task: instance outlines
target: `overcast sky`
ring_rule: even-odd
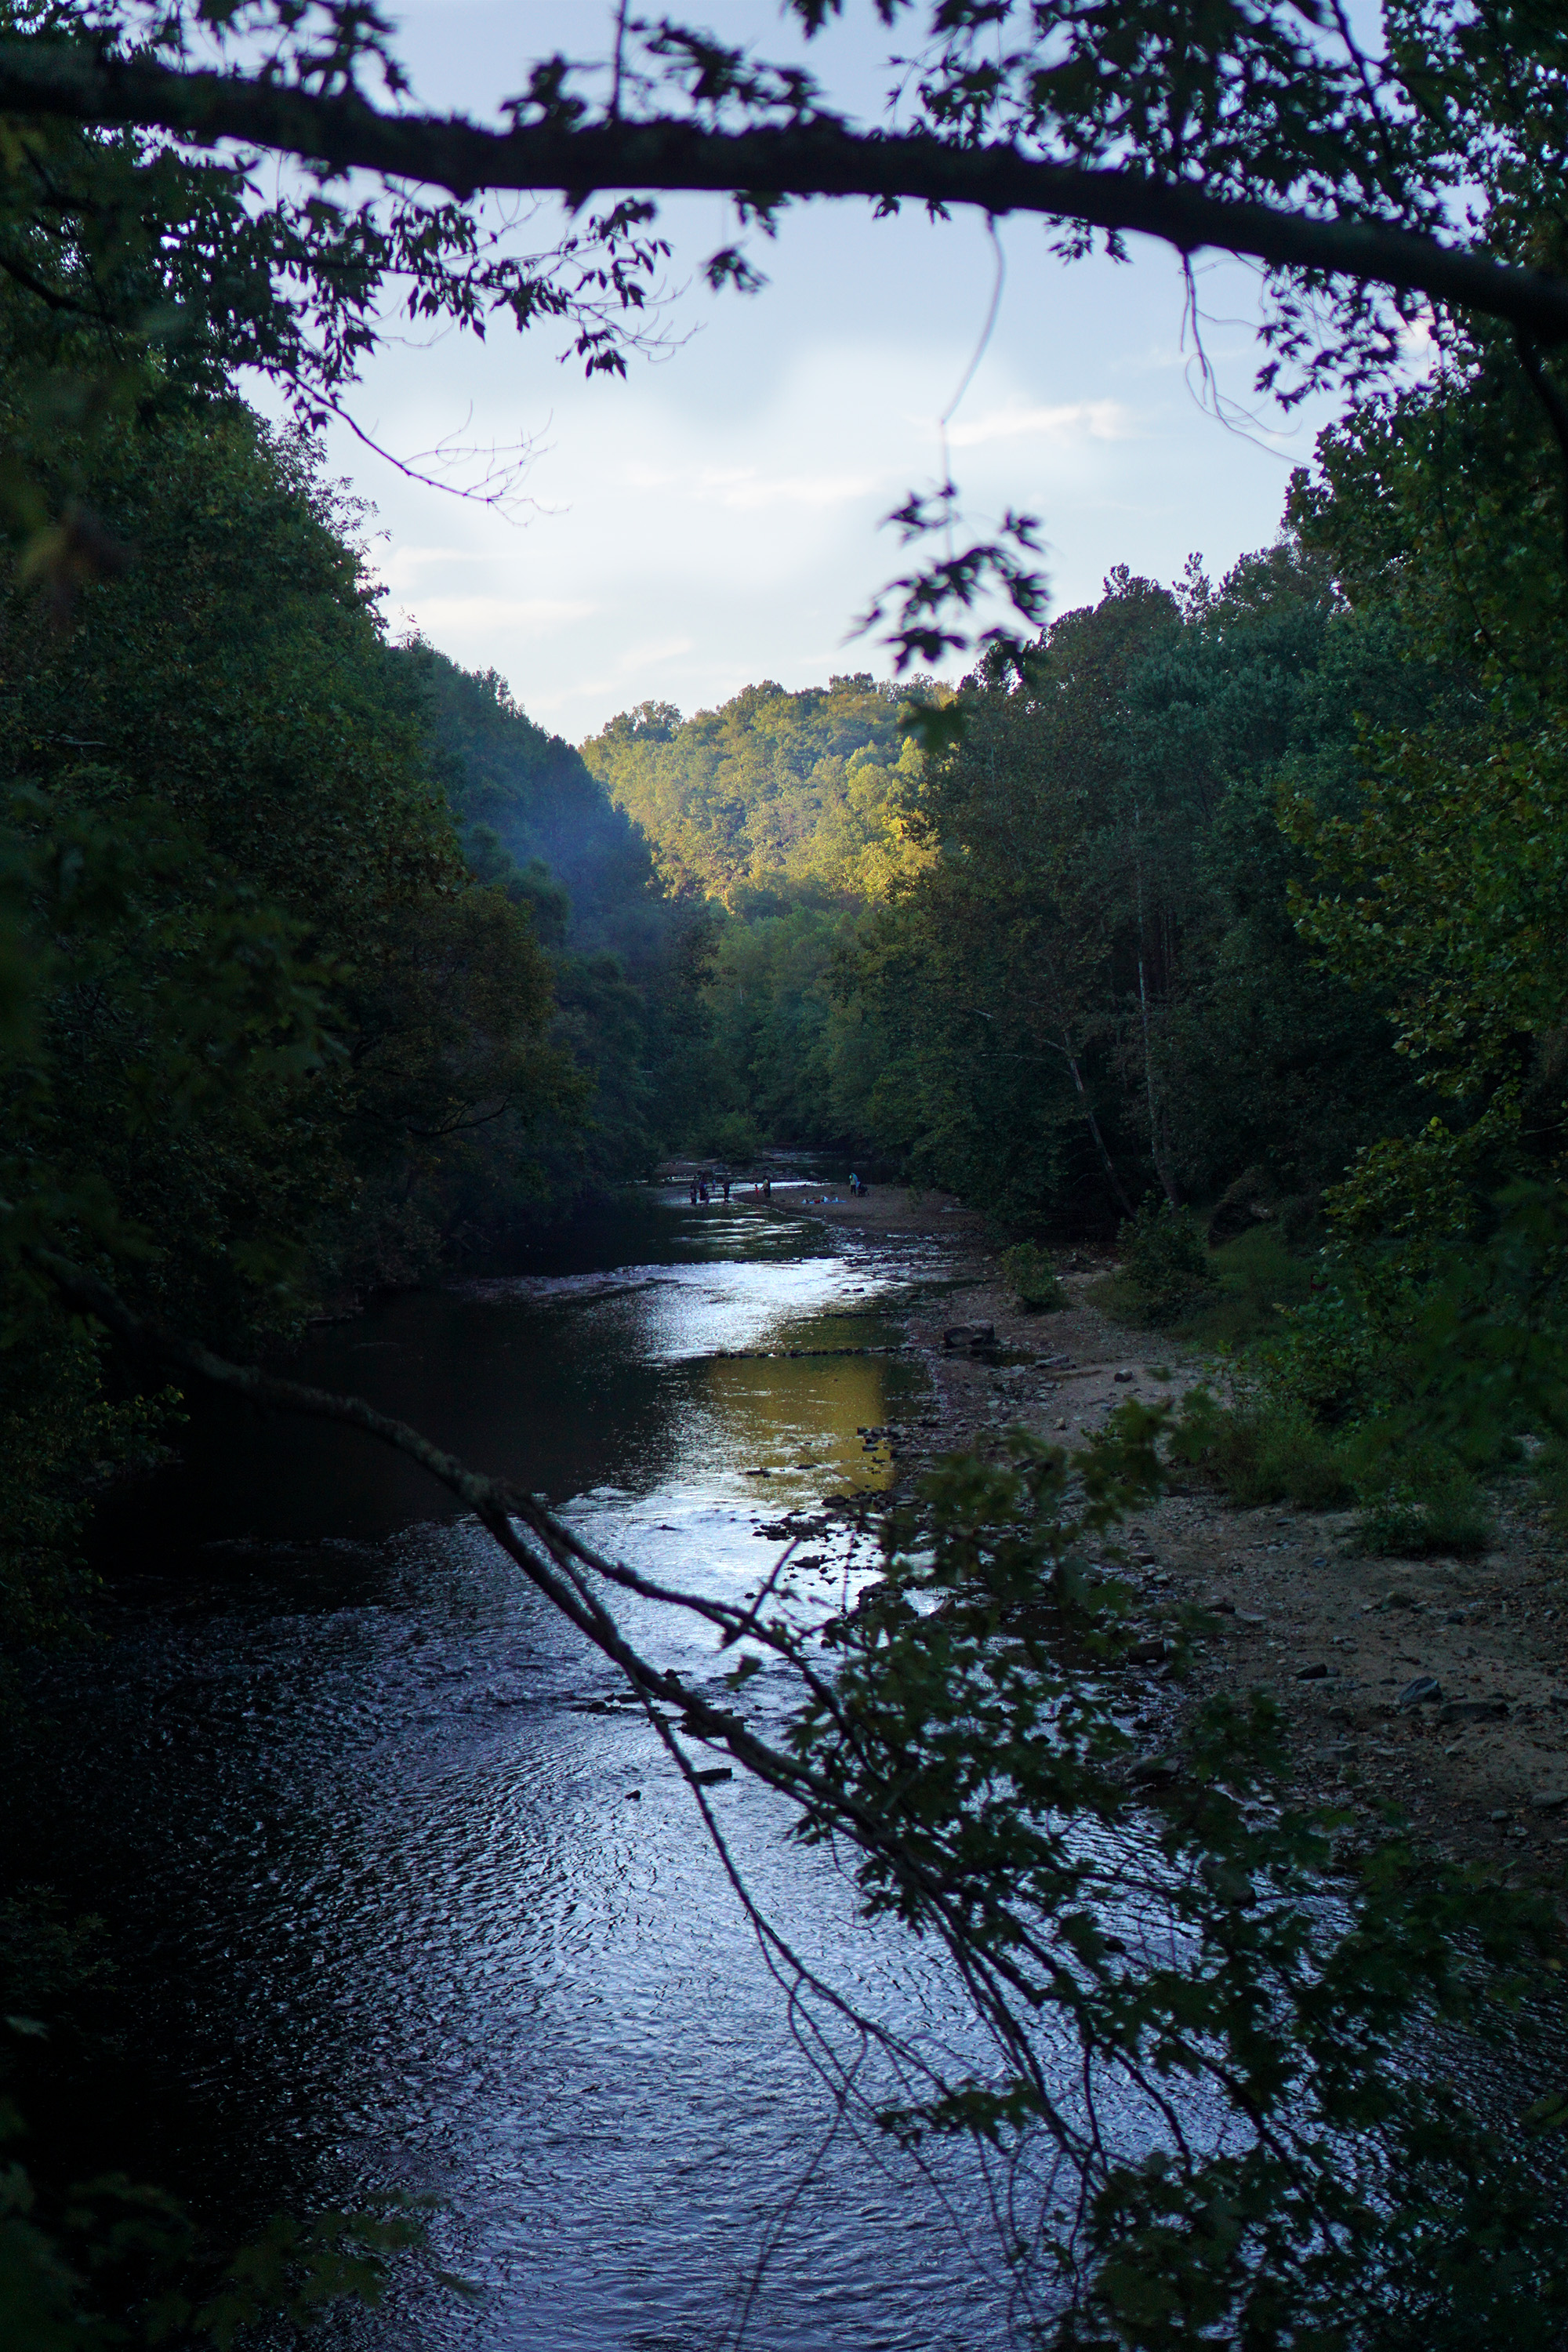
[[[712,298],[696,277],[702,257],[734,234],[721,205],[692,198],[662,208],[675,247],[668,356],[587,383],[545,332],[387,348],[370,366],[353,407],[364,430],[404,458],[448,444],[531,445],[521,505],[508,514],[408,481],[338,427],[329,436],[331,465],[377,509],[375,555],[395,630],[416,627],[462,664],[500,669],[531,716],[575,740],[645,698],[704,709],[765,677],[796,688],[846,669],[889,670],[885,650],[849,633],[871,594],[900,564],[896,535],[878,524],[908,491],[940,479],[939,421],[971,362],[993,295],[994,256],[983,221],[872,220],[865,205],[800,206],[755,256],[771,281],[759,296]],[[950,427],[954,469],[977,528],[1012,503],[1040,517],[1056,611],[1092,599],[1114,562],[1169,581],[1196,550],[1215,574],[1277,532],[1290,467],[1308,461],[1325,404],[1287,420],[1253,400],[1255,281],[1237,264],[1205,270],[1205,346],[1225,393],[1257,420],[1243,431],[1218,422],[1195,399],[1177,262],[1162,248],[1142,243],[1131,265],[1056,263],[1039,225],[1017,218],[1000,226],[1006,274],[995,331]],[[401,12],[401,47],[422,102],[484,113],[522,85],[529,59],[557,48],[591,53],[611,12],[591,0],[419,0]],[[809,61],[827,86],[874,115],[884,44],[868,0],[851,0],[849,28],[810,46]],[[768,0],[712,0],[691,15],[776,57],[801,53]],[[539,244],[559,233],[553,205],[531,225]]]

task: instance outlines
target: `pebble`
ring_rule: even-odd
[[[1325,1679],[1329,1677],[1330,1669],[1325,1663],[1317,1662],[1297,1669],[1295,1679],[1303,1681]]]
[[[1441,1687],[1437,1680],[1431,1675],[1420,1675],[1412,1680],[1400,1693],[1398,1704],[1401,1708],[1408,1708],[1426,1703],[1440,1703],[1442,1698]]]

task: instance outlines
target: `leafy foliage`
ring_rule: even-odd
[[[1068,1295],[1047,1254],[1033,1243],[1019,1243],[1001,1254],[1000,1269],[1004,1282],[1011,1288],[1021,1309],[1033,1312],[1064,1308],[1069,1304]]]
[[[30,993],[14,1013],[10,1134],[9,1244],[86,1227],[100,1245],[132,1249],[169,1312],[236,1323],[285,1324],[326,1286],[428,1260],[472,1178],[474,1137],[570,1102],[568,1065],[549,1044],[551,979],[525,915],[468,883],[424,748],[420,713],[384,647],[358,562],[302,453],[226,404],[200,417],[129,433],[100,458],[99,503],[139,555],[124,580],[85,584],[68,636],[14,575],[8,619],[16,659],[0,691],[16,775],[10,840]]]
[[[690,723],[650,709],[617,720],[586,754],[649,833],[667,870],[725,900],[709,988],[717,1096],[757,1132],[801,1141],[847,1140],[986,1204],[1001,1222],[1024,1229],[1112,1230],[1149,1192],[1210,1198],[1246,1168],[1309,1226],[1318,1187],[1339,1177],[1357,1146],[1420,1124],[1424,1107],[1386,1020],[1384,986],[1352,986],[1318,966],[1295,929],[1289,891],[1312,870],[1277,823],[1277,778],[1331,819],[1354,799],[1357,708],[1400,719],[1421,709],[1427,685],[1392,627],[1345,608],[1319,559],[1288,539],[1213,588],[1195,563],[1173,593],[1119,570],[1100,605],[1055,621],[1025,677],[1000,660],[973,676],[956,704],[966,724],[944,751],[892,758],[894,705],[840,688],[795,698],[759,688]],[[851,751],[841,774],[819,749],[833,713],[876,721],[885,750]],[[875,832],[856,814],[868,786]]]
[[[79,1540],[97,1489],[112,1475],[147,1466],[161,1457],[160,1438],[177,1411],[177,1395],[111,1401],[104,1390],[101,1345],[73,1330],[29,1349],[0,1351],[0,1462],[6,1469],[0,1498],[0,1640],[5,1650],[59,1636],[75,1626],[89,1587],[79,1559]]]
[[[1203,1225],[1192,1213],[1151,1197],[1142,1204],[1136,1217],[1122,1227],[1120,1240],[1124,1255],[1124,1277],[1142,1315],[1156,1325],[1177,1321],[1208,1298],[1215,1286]]]
[[[832,679],[826,688],[791,694],[771,683],[748,688],[720,709],[685,719],[670,706],[648,703],[616,718],[582,749],[589,769],[653,842],[667,881],[677,891],[700,890],[732,906],[777,911],[757,897],[792,887],[879,898],[910,865],[901,826],[901,797],[920,772],[920,758],[899,727],[908,695],[863,674]]]
[[[1554,1929],[1533,1898],[1502,1898],[1508,1927],[1462,1875],[1417,1861],[1397,1838],[1342,1864],[1326,1904],[1334,1822],[1292,1807],[1275,1779],[1277,1723],[1269,1701],[1219,1698],[1196,1710],[1181,1746],[1154,1768],[1140,1765],[1113,1671],[1129,1599],[1098,1560],[1109,1524],[1148,1489],[1163,1414],[1132,1405],[1076,1461],[1016,1433],[1005,1464],[954,1460],[924,1484],[921,1552],[894,1530],[884,1581],[824,1633],[839,1671],[801,1710],[795,1744],[815,1776],[800,1834],[851,1838],[863,1904],[950,1946],[995,2046],[996,2072],[939,2084],[883,2120],[904,2136],[965,2130],[1009,2146],[1036,2133],[1075,2191],[1055,2199],[1029,2273],[1052,2343],[1161,2348],[1219,2335],[1241,2342],[1460,2345],[1512,2320],[1551,2343],[1567,2276],[1559,2169],[1521,2118],[1502,2132],[1417,2064],[1405,2038],[1422,2020],[1501,2028],[1531,1980],[1555,2007]]]

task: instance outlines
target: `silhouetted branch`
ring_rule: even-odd
[[[532,1495],[472,1470],[411,1426],[357,1397],[316,1388],[230,1360],[133,1311],[100,1278],[55,1253],[38,1249],[32,1257],[67,1303],[100,1322],[125,1344],[254,1404],[358,1429],[415,1462],[469,1508],[548,1601],[623,1674],[644,1702],[679,1709],[685,1727],[710,1743],[724,1746],[744,1769],[791,1798],[817,1821],[889,1864],[961,1967],[983,1988],[982,2006],[997,2036],[1044,2097],[1045,2086],[1026,2031],[1008,2003],[1029,1996],[1024,1969],[997,1950],[977,1954],[965,1916],[970,1905],[988,1908],[979,1889],[957,1892],[943,1885],[908,1853],[897,1825],[808,1764],[758,1738],[740,1716],[686,1688],[678,1674],[658,1669],[639,1654],[580,1571],[584,1569],[637,1594],[701,1615],[723,1629],[726,1643],[750,1638],[783,1655],[844,1727],[830,1687],[804,1656],[802,1643],[748,1611],[665,1587],[594,1551]],[[700,1797],[692,1765],[662,1720],[658,1734]],[[1015,1949],[1040,1960],[1045,1955],[1015,1918],[1012,1924]],[[1065,2147],[1065,2126],[1047,2112],[1047,2123]],[[519,1521],[535,1539],[531,1545],[519,1532]]]
[[[16,116],[62,116],[84,123],[155,128],[200,143],[226,138],[300,156],[335,173],[358,170],[445,189],[465,202],[480,190],[560,190],[575,203],[595,190],[627,189],[915,201],[934,206],[975,205],[994,217],[1022,211],[1157,238],[1185,253],[1210,247],[1286,268],[1372,283],[1505,320],[1545,345],[1568,341],[1568,279],[1507,265],[1409,229],[1207,194],[1196,184],[1159,180],[1132,169],[1077,167],[1034,160],[1008,143],[952,144],[927,135],[868,133],[826,117],[727,132],[673,118],[578,123],[555,119],[496,131],[458,116],[383,112],[354,92],[324,92],[230,74],[178,70],[148,58],[101,58],[84,46],[14,37],[0,43],[0,110]]]

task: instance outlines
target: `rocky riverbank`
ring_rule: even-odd
[[[1125,1574],[1143,1596],[1152,1640],[1187,1601],[1208,1607],[1213,1623],[1184,1684],[1160,1663],[1150,1666],[1144,1724],[1152,1743],[1174,1727],[1188,1696],[1219,1687],[1268,1687],[1282,1706],[1300,1784],[1371,1825],[1395,1804],[1434,1849],[1548,1881],[1562,1880],[1568,1853],[1568,1564],[1526,1479],[1500,1490],[1495,1548],[1479,1559],[1374,1559],[1353,1549],[1353,1513],[1236,1509],[1209,1486],[1175,1486],[1124,1532]],[[994,1444],[1014,1421],[1067,1445],[1081,1442],[1124,1396],[1178,1396],[1201,1372],[1159,1335],[1116,1327],[1085,1297],[1102,1265],[1066,1269],[1070,1307],[1049,1315],[1021,1314],[1005,1290],[976,1221],[951,1219],[928,1204],[881,1205],[875,1195],[836,1220],[874,1232],[949,1230],[958,1241],[957,1283],[933,1310],[911,1313],[908,1333],[929,1370],[930,1395],[907,1420],[873,1438],[895,1454],[901,1486],[942,1451]],[[979,1354],[944,1344],[944,1330],[974,1323],[993,1325],[996,1347]]]

